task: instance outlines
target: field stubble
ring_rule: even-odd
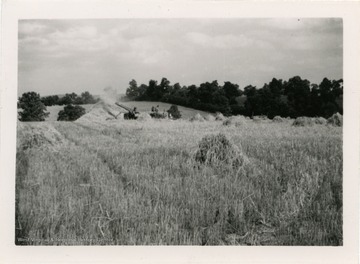
[[[86,124],[67,122],[19,123],[18,134],[16,192],[16,244],[103,245],[342,245],[342,128],[319,125],[311,127],[292,127],[290,122],[276,123],[256,123],[248,120],[245,126],[223,126],[221,122],[198,122],[162,120],[152,120],[144,122],[111,120],[102,124]],[[200,141],[205,135],[223,133],[250,161],[239,168],[226,164],[215,166],[199,164],[194,158]]]

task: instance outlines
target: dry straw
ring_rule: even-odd
[[[19,139],[17,143],[18,145],[18,149],[22,150],[26,150],[32,148],[41,148],[52,149],[54,150],[62,145],[62,144],[69,143],[52,125],[48,124],[46,126],[42,126],[41,123],[33,123],[31,124],[22,124],[18,127]]]
[[[198,145],[198,149],[195,154],[195,161],[202,163],[209,165],[221,165],[226,164],[234,166],[242,166],[246,163],[247,159],[240,149],[235,145],[234,145],[224,134],[220,133],[216,135],[208,135],[202,138]]]
[[[335,115],[334,113],[332,117],[331,115],[331,117],[327,119],[327,124],[335,126],[337,126],[341,127],[343,124],[343,118],[341,114],[337,113]]]
[[[90,124],[94,122],[104,122],[108,120],[123,119],[123,113],[121,113],[121,109],[118,107],[109,103],[105,101],[101,100],[101,101],[97,103],[91,108],[90,107],[89,111],[84,115],[75,121],[83,124]]]
[[[151,116],[149,115],[151,114],[145,113],[140,113],[137,119],[139,121],[147,121],[152,120]]]
[[[209,122],[215,121],[215,117],[213,115],[209,114],[204,117],[206,121],[211,121]]]
[[[227,119],[223,121],[223,125],[225,126],[229,126],[233,124],[233,123],[231,119]]]
[[[292,125],[295,126],[313,126],[314,124],[314,120],[312,118],[306,117],[299,117],[295,119]]]
[[[238,116],[233,116],[229,119],[233,122],[236,127],[240,127],[245,126],[247,125],[247,121],[246,117],[245,117],[241,115],[236,115]]]
[[[244,116],[238,115],[240,116],[232,116],[223,121],[223,125],[226,126],[235,125],[237,127],[246,126],[246,118]]]
[[[276,116],[271,120],[274,122],[275,122],[279,123],[284,121],[282,117],[278,116]]]
[[[327,122],[327,120],[325,118],[321,117],[318,117],[314,118],[314,120],[315,124],[322,125],[326,124]]]
[[[226,120],[226,116],[225,118],[223,114],[218,112],[217,114],[216,112],[215,120],[218,121],[225,121]]]
[[[261,116],[254,116],[253,119],[254,122],[262,122],[270,120],[266,117],[268,116],[259,115]]]
[[[191,122],[196,121],[201,122],[205,121],[204,117],[198,113],[189,119],[191,120],[189,121],[193,121]]]

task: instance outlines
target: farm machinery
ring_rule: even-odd
[[[139,111],[138,113],[136,107],[133,108],[135,109],[132,109],[126,106],[120,104],[116,102],[115,103],[116,105],[128,111],[128,112],[124,114],[124,119],[128,119],[126,120],[133,119],[137,119],[139,114]]]
[[[159,119],[163,119],[168,117],[168,114],[164,111],[163,113],[159,113],[159,105],[156,107],[153,106],[151,109],[151,111],[150,115],[152,118]]]
[[[158,119],[172,118],[171,111],[169,111],[173,108],[169,108],[171,109],[167,111],[163,110],[165,111],[163,113],[159,113],[159,106],[155,107],[153,107],[152,106],[151,111],[149,114],[151,118]],[[124,115],[124,119],[128,119],[126,120],[133,119],[137,119],[140,113],[137,110],[135,106],[133,109],[132,109],[128,107],[117,102],[115,102],[116,105],[128,111]],[[179,116],[180,117],[175,117],[177,118],[181,117]],[[176,110],[177,112],[177,107]]]

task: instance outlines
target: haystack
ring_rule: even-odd
[[[225,121],[226,119],[226,117],[221,113],[217,112],[215,118],[216,121]]]
[[[206,121],[215,121],[215,117],[213,115],[209,114],[204,117]]]
[[[253,116],[253,118],[252,118],[254,122],[260,122],[266,121],[270,120],[266,117],[268,116],[260,115],[258,116]]]
[[[63,144],[67,144],[69,143],[59,131],[49,123],[45,124],[40,122],[38,123],[32,123],[22,124],[18,126],[18,137],[17,148],[24,151],[28,149],[34,148],[49,149],[54,150]]]
[[[275,122],[279,123],[284,121],[282,117],[278,116],[276,116],[271,120],[274,122]]]
[[[76,122],[85,124],[88,123],[99,122],[103,122],[109,120],[122,119],[121,112],[122,110],[114,104],[114,105],[110,104],[110,103],[103,100],[101,100],[101,101],[97,103],[92,107],[90,108],[86,114],[82,116],[74,122]]]
[[[246,124],[246,118],[243,116],[240,115],[236,116],[232,116],[229,118],[227,118],[224,122],[223,120],[223,125],[226,126],[235,125],[237,127],[245,126]]]
[[[234,116],[230,117],[230,118],[232,122],[233,123],[234,123],[236,127],[240,127],[245,126],[247,125],[247,121],[246,117],[245,117],[241,115],[236,115],[238,116]]]
[[[195,154],[195,160],[198,162],[207,164],[216,165],[226,164],[236,166],[240,166],[244,165],[247,161],[247,159],[237,146],[232,143],[224,134],[220,133],[216,135],[208,135],[202,138],[199,143],[197,152]]]
[[[120,120],[124,120],[124,113],[120,113],[119,115],[118,113],[117,119]]]
[[[312,118],[306,117],[299,117],[295,119],[292,125],[295,126],[313,126],[314,124],[314,120]]]
[[[223,123],[224,126],[229,126],[233,123],[231,119],[227,118],[229,119],[224,120]]]
[[[314,119],[314,123],[316,124],[323,125],[327,123],[327,120],[325,118],[321,117],[317,117],[315,118]]]
[[[139,121],[148,121],[153,119],[151,117],[150,114],[142,112],[143,113],[140,113],[137,119]]]
[[[331,117],[327,119],[327,124],[335,126],[339,126],[339,127],[343,125],[343,117],[340,113],[336,113],[331,116]]]
[[[205,121],[204,117],[198,113],[196,115],[190,118],[190,121],[197,121],[201,122]]]

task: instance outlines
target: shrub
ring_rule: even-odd
[[[342,126],[343,124],[343,116],[341,114],[337,113],[336,113],[331,116],[331,117],[327,119],[327,124],[335,126]]]
[[[195,154],[195,159],[197,162],[214,165],[227,164],[238,166],[243,165],[246,161],[245,156],[241,153],[239,149],[228,140],[224,134],[220,133],[216,135],[208,135],[202,138],[199,143],[197,152]]]
[[[75,105],[68,104],[70,105],[66,105],[63,110],[62,110],[58,113],[58,117],[57,120],[60,121],[72,121],[76,120],[85,114],[85,109],[82,107],[78,105],[73,106]]]
[[[295,119],[292,125],[295,126],[313,126],[314,124],[314,120],[312,118],[306,117],[299,117]]]
[[[45,121],[45,119],[49,114],[50,113],[46,112],[46,107],[42,102],[40,96],[40,95],[34,92],[28,92],[26,93],[25,93],[19,98],[18,107],[22,109],[23,110],[19,112],[19,120],[22,121]]]
[[[172,115],[170,116],[174,119],[178,119],[181,118],[181,114],[179,110],[178,109],[177,105],[171,105],[170,109],[168,110],[167,111],[169,115]]]

